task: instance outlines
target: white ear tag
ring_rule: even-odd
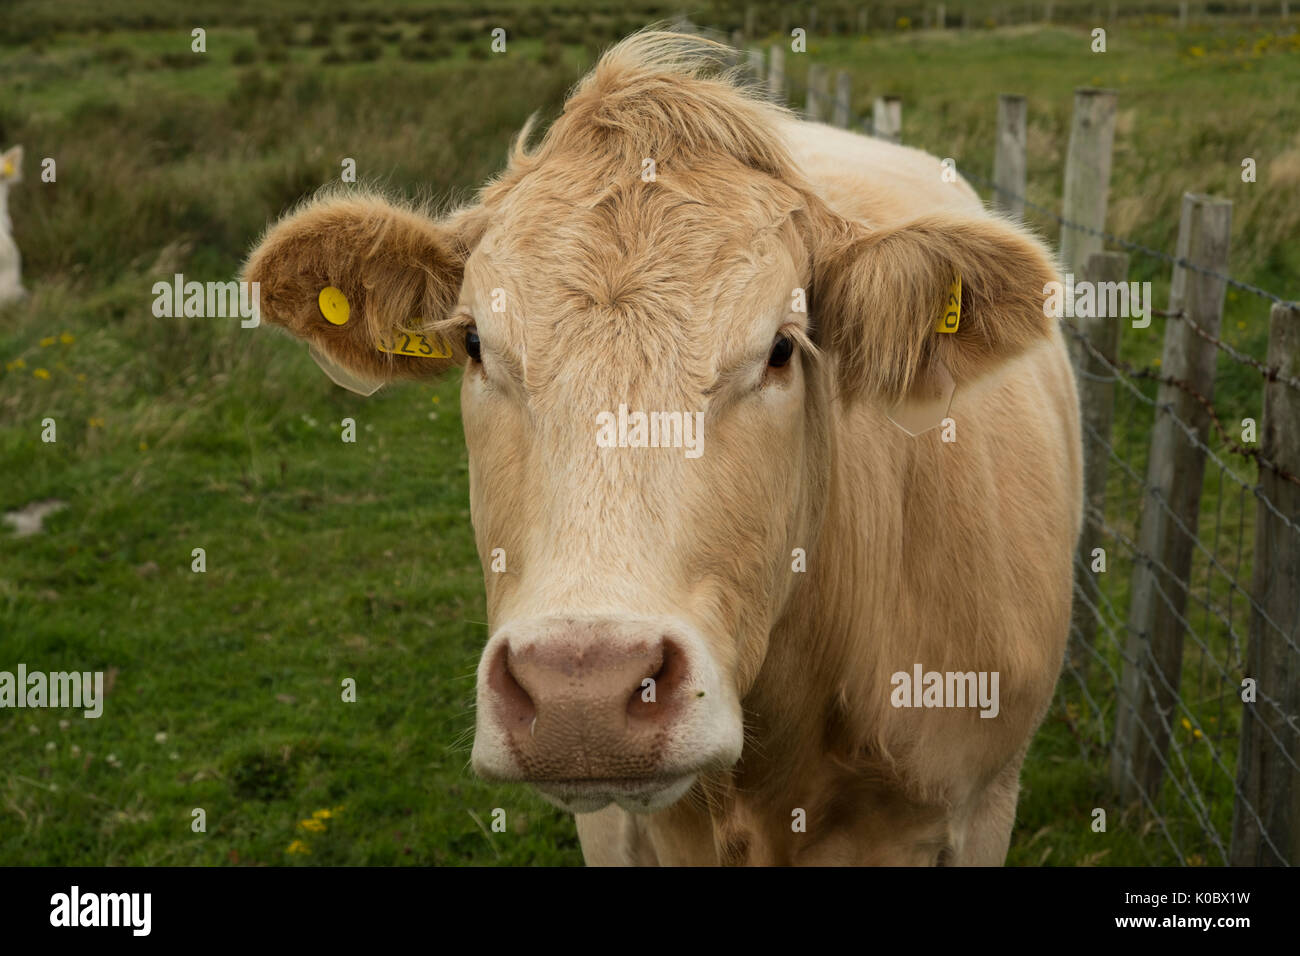
[[[910,395],[897,403],[887,414],[890,421],[910,436],[915,437],[941,424],[948,414],[956,384],[943,362],[935,362],[934,373],[926,383],[919,384]]]
[[[313,345],[309,345],[309,354],[316,363],[335,384],[350,391],[363,396],[370,396],[382,387],[383,382],[373,382],[361,378],[329,359]]]

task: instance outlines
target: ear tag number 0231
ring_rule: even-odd
[[[376,346],[381,352],[418,357],[450,358],[452,354],[450,346],[445,339],[440,336],[431,337],[416,333],[399,332],[398,331],[390,338],[377,340]]]

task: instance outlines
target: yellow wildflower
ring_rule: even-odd
[[[44,368],[38,368],[33,371],[34,378],[35,377],[42,380],[49,380],[51,376],[49,371]]]
[[[311,850],[305,843],[300,840],[295,840],[287,847],[286,852],[290,854],[297,854],[310,855]]]
[[[326,828],[326,824],[321,820],[312,818],[299,821],[298,828],[311,832],[324,832]]]
[[[57,341],[54,336],[49,336],[41,339],[39,343],[42,348],[48,347],[54,345]]]

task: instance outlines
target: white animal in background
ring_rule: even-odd
[[[8,193],[11,186],[21,181],[21,172],[23,149],[19,144],[0,154],[0,305],[21,299],[28,294],[21,284],[20,270],[21,262],[19,251],[12,235],[12,223],[8,210]]]

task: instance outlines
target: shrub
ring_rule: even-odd
[[[436,59],[437,55],[432,44],[415,40],[408,40],[400,45],[399,54],[402,59],[414,61],[426,61]]]
[[[327,47],[331,45],[333,41],[333,28],[331,24],[327,22],[317,21],[313,26],[312,31],[308,39],[308,45],[318,47]]]

